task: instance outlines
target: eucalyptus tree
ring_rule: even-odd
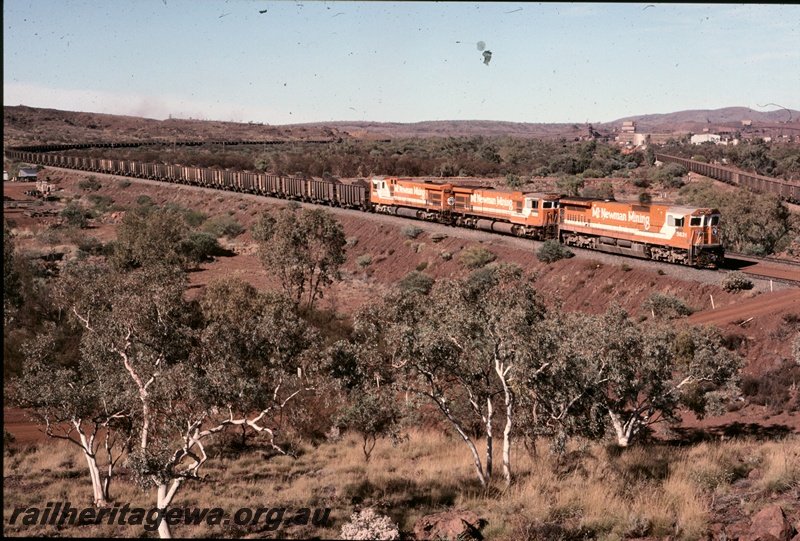
[[[325,288],[340,277],[339,268],[344,263],[346,239],[342,225],[334,219],[329,211],[322,209],[304,209],[298,210],[287,208],[278,212],[272,219],[266,218],[259,220],[256,230],[260,241],[259,256],[265,269],[277,278],[284,291],[296,304],[312,308],[315,301],[323,296]]]
[[[102,376],[120,394],[109,406],[109,413],[124,414],[129,426],[130,446],[127,461],[136,481],[144,488],[155,488],[158,507],[164,514],[185,482],[200,479],[200,470],[208,459],[206,446],[211,437],[230,427],[243,427],[268,436],[269,445],[278,452],[286,453],[277,441],[282,409],[306,388],[300,362],[308,337],[291,301],[257,293],[236,281],[211,285],[199,307],[185,300],[186,275],[177,268],[157,265],[126,272],[101,271],[91,280],[85,280],[80,292],[69,299],[69,309],[84,329],[81,344],[82,362],[94,368],[98,377],[61,373],[65,393],[79,402],[75,408],[90,400],[85,409],[96,412],[103,400],[94,397],[105,388],[98,386]],[[168,522],[158,524],[161,537],[171,536]]]
[[[645,428],[658,422],[679,420],[679,407],[690,398],[693,409],[702,415],[720,413],[723,402],[735,394],[738,371],[744,364],[739,356],[723,347],[721,337],[716,329],[708,327],[649,325],[636,325],[621,307],[614,305],[601,317],[591,318],[583,327],[585,344],[606,376],[597,382],[602,390],[594,395],[607,414],[620,446],[628,446],[633,438]]]
[[[10,398],[13,403],[28,410],[47,436],[67,441],[80,448],[86,460],[92,487],[92,500],[95,506],[106,506],[110,500],[110,487],[115,467],[126,453],[133,430],[130,403],[131,395],[127,391],[120,373],[96,358],[88,344],[81,343],[79,355],[68,364],[64,364],[59,356],[59,339],[69,324],[67,320],[75,303],[82,302],[88,304],[102,302],[97,285],[107,281],[108,271],[105,267],[94,265],[72,265],[66,267],[51,289],[54,307],[67,315],[60,328],[54,321],[46,322],[35,336],[23,345],[24,361],[21,376],[9,385]],[[69,327],[75,333],[76,327]]]
[[[406,390],[431,401],[451,424],[470,450],[478,480],[485,487],[492,474],[492,453],[494,429],[495,403],[499,400],[504,408],[505,417],[503,454],[504,480],[511,483],[510,447],[515,408],[515,395],[511,383],[518,365],[532,365],[530,344],[533,336],[533,323],[542,317],[544,306],[529,281],[522,279],[519,268],[497,265],[481,270],[464,280],[440,280],[427,297],[415,292],[392,292],[377,304],[366,307],[356,316],[356,329],[370,329],[366,334],[379,337],[380,353],[392,369],[396,378]],[[485,467],[469,427],[477,419],[487,440]]]
[[[553,448],[562,451],[566,438],[576,436],[594,438],[603,435],[605,425],[603,417],[606,413],[600,406],[596,396],[607,380],[608,374],[602,360],[595,355],[593,349],[586,341],[585,328],[592,323],[592,316],[576,312],[568,313],[557,307],[549,309],[544,319],[536,323],[531,343],[534,353],[530,358],[536,363],[522,366],[515,384],[519,397],[518,431],[525,437],[534,442],[537,436],[543,436],[551,439]]]
[[[521,269],[517,265],[495,264],[474,273],[462,281],[445,281],[433,297],[433,317],[440,330],[455,347],[456,357],[455,375],[461,388],[465,391],[472,409],[483,423],[487,440],[486,477],[492,476],[493,418],[495,414],[495,401],[499,401],[504,408],[503,447],[503,477],[507,485],[511,483],[511,465],[510,460],[511,438],[517,404],[513,382],[522,369],[537,370],[541,360],[533,346],[536,326],[544,317],[546,311],[542,299],[529,280],[523,278]]]
[[[26,361],[21,375],[11,386],[11,401],[17,405],[27,409],[48,437],[67,441],[80,449],[86,461],[92,488],[92,502],[95,507],[105,507],[111,500],[110,488],[115,468],[128,450],[132,433],[131,396],[126,390],[120,374],[82,355],[75,366],[62,366],[53,359],[53,353],[56,349],[53,337],[54,327],[52,323],[33,340],[26,344],[25,351]]]

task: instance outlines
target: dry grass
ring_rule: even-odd
[[[236,458],[220,449],[212,450],[205,481],[187,484],[176,498],[176,507],[219,507],[229,516],[241,507],[286,507],[288,517],[301,508],[331,508],[328,527],[280,525],[276,531],[227,526],[175,526],[172,534],[184,537],[336,537],[354,509],[367,505],[392,518],[402,531],[412,531],[415,521],[425,515],[451,509],[470,509],[486,521],[482,532],[487,539],[520,539],[575,538],[618,539],[644,537],[696,540],[705,537],[711,518],[711,501],[730,492],[732,483],[759,467],[764,473],[752,487],[770,499],[775,494],[791,496],[800,478],[800,440],[796,436],[780,441],[735,440],[722,443],[704,443],[688,448],[661,446],[636,447],[620,452],[597,443],[571,446],[562,458],[551,455],[544,441],[532,452],[518,446],[512,453],[516,481],[507,489],[500,478],[500,456],[495,456],[496,474],[486,490],[479,486],[467,448],[458,440],[439,433],[417,431],[395,446],[379,440],[369,463],[365,463],[358,439],[346,435],[343,441],[299,448],[298,459],[274,455],[255,447]],[[90,488],[82,455],[73,447],[59,442],[7,456],[4,465],[4,531],[11,536],[58,535],[101,537],[155,536],[155,532],[142,532],[142,526],[97,525],[69,527],[60,532],[40,526],[8,525],[14,506],[43,506],[49,501],[69,501],[74,506],[88,505]],[[122,473],[112,486],[113,500],[149,509],[154,506],[155,493],[145,494]],[[747,503],[754,512],[757,506],[752,500]]]

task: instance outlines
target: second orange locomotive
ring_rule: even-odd
[[[557,237],[558,212],[558,196],[554,194],[513,192],[500,191],[485,187],[474,187],[416,181],[408,178],[374,177],[371,182],[370,198],[375,211],[454,225],[501,232],[541,240]]]

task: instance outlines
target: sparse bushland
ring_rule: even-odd
[[[708,490],[726,491],[740,474],[731,477],[725,470],[729,455],[726,451],[721,458],[686,481],[678,476],[662,477],[669,468],[687,468],[689,464],[670,454],[672,450],[653,445],[635,446],[619,455],[633,461],[637,453],[647,454],[649,460],[641,459],[617,477],[606,473],[594,477],[593,462],[609,465],[599,442],[578,446],[576,440],[562,439],[561,434],[598,438],[596,423],[609,422],[603,416],[606,412],[580,395],[549,387],[564,377],[571,377],[593,350],[587,349],[583,358],[567,347],[554,347],[552,361],[564,361],[549,379],[542,378],[535,388],[537,393],[552,389],[564,393],[551,403],[540,402],[536,412],[541,415],[546,414],[548,423],[557,429],[552,432],[541,432],[551,437],[535,439],[537,432],[547,428],[533,423],[533,437],[527,442],[537,444],[536,451],[529,460],[518,433],[511,439],[514,464],[511,489],[506,489],[502,498],[493,496],[506,485],[495,477],[487,484],[490,489],[484,493],[475,480],[474,466],[465,453],[452,452],[464,441],[456,438],[442,438],[440,431],[411,434],[411,446],[397,440],[397,447],[390,447],[389,441],[376,436],[369,460],[365,465],[362,435],[354,422],[342,441],[320,444],[317,448],[301,442],[309,441],[291,432],[296,427],[284,426],[284,434],[294,439],[297,460],[272,454],[273,450],[251,437],[242,454],[223,446],[223,434],[207,440],[210,459],[203,464],[203,473],[208,473],[215,494],[207,484],[193,485],[194,490],[181,491],[177,506],[220,502],[230,511],[263,497],[265,482],[277,500],[290,502],[300,508],[314,504],[335,506],[333,515],[338,522],[321,536],[335,538],[353,510],[351,503],[375,504],[382,514],[389,514],[407,533],[416,518],[444,507],[470,507],[490,520],[485,532],[492,538],[521,539],[540,528],[539,520],[563,533],[579,537],[584,526],[596,537],[615,538],[645,532],[654,535],[675,535],[680,539],[693,539],[702,535],[709,518]],[[90,479],[75,466],[84,458],[76,454],[77,459],[65,460],[52,470],[63,472],[62,476],[39,470],[29,475],[47,483],[50,479],[60,496],[79,486],[73,500],[86,499]],[[219,316],[212,322],[210,317],[203,323],[218,326],[217,334],[209,332],[205,339],[211,352],[227,359],[225,365],[235,366],[242,337],[220,322],[226,318]],[[776,467],[770,482],[762,485],[780,498],[796,486],[797,473],[792,467],[790,450],[782,454],[783,467]],[[153,507],[153,498],[143,497],[131,483],[130,469],[124,468],[117,477],[112,496],[113,501],[141,501],[142,507]],[[230,299],[230,304],[220,308],[218,312],[233,310],[256,297],[250,289],[222,288],[217,300]],[[175,534],[210,536],[224,532],[224,536],[259,535],[255,530],[210,528],[178,529]],[[689,382],[682,387],[681,399],[690,399],[693,407],[705,407],[709,397],[704,397],[708,388]],[[311,361],[314,356],[286,354],[287,371],[294,375],[299,367],[304,375],[309,370],[320,370]],[[494,387],[495,429],[504,428],[506,419],[502,408],[496,408],[507,399],[501,394],[502,382],[497,380]],[[471,276],[467,289],[475,290],[491,282],[493,265],[488,265]],[[691,365],[689,353],[701,350],[691,338],[682,337],[674,342],[679,345],[683,361]],[[465,429],[472,431],[476,447],[482,450],[489,446],[486,439],[481,438],[482,420],[472,420]],[[369,365],[364,376],[382,389],[389,389],[386,371],[377,372]],[[285,528],[293,538],[320,535],[321,530]],[[478,342],[476,351],[488,351],[487,335],[471,334],[467,337]],[[530,398],[512,386],[512,403],[530,404]],[[471,404],[463,401],[459,404],[451,403],[458,414],[470,413]],[[341,400],[342,395],[321,393],[319,402]],[[593,476],[586,476],[591,482],[579,485],[575,477],[584,478],[583,470],[588,470]],[[300,322],[289,318],[290,311],[278,314],[277,321]],[[365,421],[370,432],[375,418],[367,415],[355,419]],[[425,472],[429,462],[440,466],[433,475]],[[504,459],[498,449],[492,460],[498,465]],[[531,509],[530,502],[542,503],[543,512]],[[225,382],[219,373],[213,371],[214,384]],[[208,374],[203,373],[193,384],[205,384]],[[105,536],[112,527],[97,526],[98,531]],[[245,482],[231,478],[232,472],[244,475]],[[342,478],[328,476],[327,468],[332,461],[331,469]],[[136,536],[143,532],[127,529],[125,535]],[[547,451],[548,446],[562,454],[550,456]],[[577,339],[585,336],[577,332],[573,343],[580,345]],[[705,487],[706,492],[696,492],[695,485]],[[535,477],[544,479],[531,489]],[[247,395],[247,389],[238,388],[237,393]],[[197,387],[188,387],[187,393],[197,391]],[[402,392],[393,395],[405,401]],[[705,447],[707,454],[713,454],[713,448]],[[522,432],[523,425],[521,421],[515,425]],[[264,327],[271,325],[273,320],[267,319]],[[645,477],[648,481],[647,486],[639,481]],[[511,319],[515,314],[499,314]],[[699,455],[691,455],[699,465]],[[625,463],[613,462],[620,469]],[[602,511],[607,503],[611,512]],[[445,455],[440,447],[450,449]],[[394,451],[399,448],[403,450],[402,455]],[[433,424],[429,416],[425,424]],[[382,469],[373,469],[376,462]],[[30,529],[20,532],[27,536]],[[219,385],[211,391],[221,391]],[[224,496],[215,495],[219,489]],[[416,468],[406,467],[411,462]],[[466,322],[474,324],[477,318]]]

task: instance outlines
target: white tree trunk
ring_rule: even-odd
[[[87,462],[91,480],[93,493],[93,502],[95,507],[105,507],[108,503],[104,489],[104,484],[101,478],[100,470],[96,456],[92,451],[92,443],[86,435],[81,426],[81,420],[73,422],[73,426],[77,427],[78,433],[81,443],[81,447]]]
[[[636,432],[635,428],[637,425],[635,414],[627,423],[623,423],[621,417],[613,411],[609,410],[609,415],[617,437],[619,447],[627,447],[629,444],[631,439]]]
[[[164,539],[168,539],[172,538],[171,532],[168,523],[165,518],[168,507],[172,502],[177,491],[181,484],[182,480],[178,479],[174,479],[171,484],[171,486],[164,484],[159,484],[157,494],[157,506],[161,511],[161,521],[158,528],[160,538]]]
[[[503,454],[503,474],[506,485],[511,485],[511,480],[510,451],[511,446],[510,437],[512,428],[513,416],[513,395],[506,403],[506,424],[504,429]]]
[[[507,487],[511,484],[510,449],[511,445],[510,438],[513,424],[513,417],[514,395],[508,383],[508,376],[511,366],[507,367],[496,358],[495,361],[495,370],[499,377],[503,387],[506,409],[506,422],[503,434],[503,476]]]
[[[108,503],[104,490],[104,484],[101,478],[100,469],[97,463],[95,456],[91,454],[84,448],[83,450],[87,463],[89,469],[93,493],[93,502],[95,507],[105,507]]]
[[[493,465],[493,439],[492,432],[493,410],[493,406],[490,398],[487,398],[487,413],[485,423],[485,428],[487,440],[486,453],[486,478],[490,479],[492,475]]]

